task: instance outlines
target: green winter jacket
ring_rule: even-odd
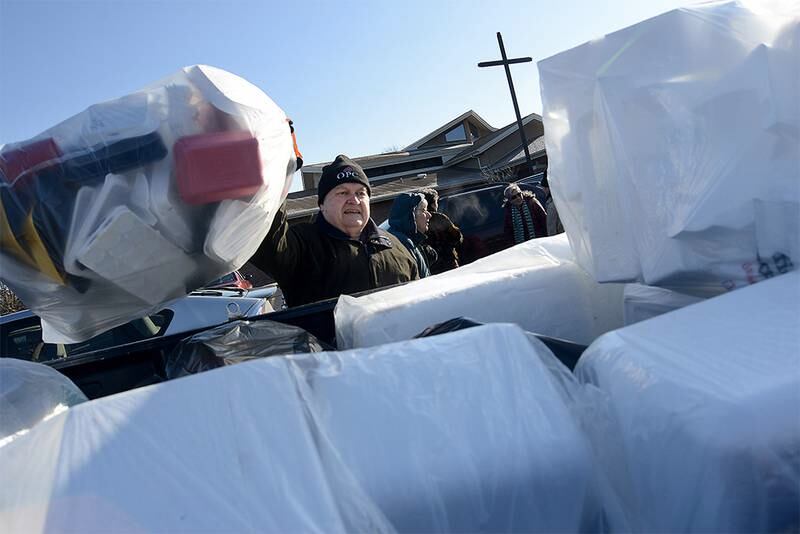
[[[276,215],[272,226],[250,262],[273,277],[283,292],[286,303],[290,307],[417,279],[419,278],[416,261],[402,244],[393,236],[379,229],[370,218],[359,240],[354,240],[328,223],[320,213],[313,223],[302,223],[289,227],[286,218],[285,203]]]

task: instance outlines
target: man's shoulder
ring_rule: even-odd
[[[384,241],[388,248],[390,248],[402,245],[401,240],[402,238],[399,236],[397,231],[391,228],[387,230],[377,227],[377,237],[383,241]]]
[[[388,230],[378,228],[379,232],[383,239],[387,240],[388,248],[393,249],[399,252],[400,254],[409,255],[408,246],[403,241],[407,241],[411,244],[409,238],[402,233],[392,229]]]
[[[322,232],[320,232],[319,226],[316,222],[312,221],[310,222],[304,222],[296,223],[290,226],[289,231],[302,238],[319,236]]]

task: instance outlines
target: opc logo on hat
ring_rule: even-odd
[[[340,181],[346,178],[357,178],[358,176],[356,172],[353,168],[348,166],[338,173],[336,177]]]

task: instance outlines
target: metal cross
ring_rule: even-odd
[[[527,57],[508,59],[507,57],[502,38],[501,33],[497,31],[497,38],[503,60],[482,62],[478,63],[478,67],[489,67],[503,65],[504,67],[516,116],[518,127],[522,140],[525,157],[529,172],[533,173],[533,166],[528,147],[528,142],[524,130],[512,79],[509,65],[514,64],[531,62],[533,58]]]

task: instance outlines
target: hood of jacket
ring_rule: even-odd
[[[402,193],[395,198],[390,212],[389,219],[389,225],[392,230],[399,231],[415,241],[421,240],[425,236],[417,231],[414,214],[414,210],[424,198],[423,195],[416,193]]]

